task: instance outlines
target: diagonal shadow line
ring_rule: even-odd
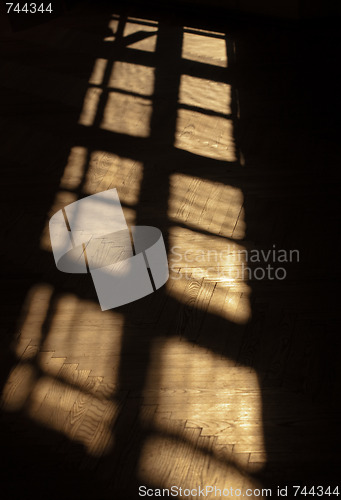
[[[125,46],[129,46],[129,45],[146,39],[157,35],[157,31],[153,32],[147,31],[138,31],[140,32],[133,33],[124,37],[123,39],[123,43]]]

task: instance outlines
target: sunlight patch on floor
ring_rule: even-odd
[[[62,191],[57,192],[54,202],[52,206],[47,215],[47,219],[44,227],[40,241],[40,246],[44,251],[52,252],[51,242],[49,228],[49,221],[53,214],[67,206],[72,203],[78,199],[77,194],[69,191],[60,190]]]
[[[156,412],[149,424],[153,430],[144,445],[139,464],[139,477],[142,482],[167,487],[178,484],[185,488],[191,488],[199,484],[215,484],[220,488],[229,486],[245,488],[253,484],[247,475],[249,454],[248,447],[252,444],[265,452],[262,421],[262,398],[256,371],[248,367],[232,366],[225,357],[182,339],[173,338],[154,343],[144,397],[147,404],[153,396],[153,379],[158,371],[158,404]],[[233,453],[236,443],[243,453]],[[253,464],[253,472],[258,467]]]
[[[108,25],[108,29],[111,30],[112,34],[105,37],[104,40],[106,42],[111,42],[115,40],[115,35],[116,35],[119,24],[119,19],[117,18],[113,18],[115,19],[111,19]]]
[[[17,357],[21,356],[27,346],[28,342],[34,342],[34,344],[38,346],[43,339],[43,328],[49,309],[50,303],[54,290],[53,285],[42,283],[32,287],[27,294],[22,310],[21,318],[19,320],[18,328],[20,335],[15,344],[14,349]],[[30,352],[25,358],[30,357]]]
[[[148,137],[150,133],[150,121],[152,113],[152,104],[150,100],[129,95],[122,94],[118,92],[113,91],[109,92],[100,128],[112,132],[116,132],[120,134],[126,134],[135,137]]]
[[[192,297],[193,307],[199,308],[206,307],[208,312],[218,315],[227,320],[240,324],[248,323],[251,314],[250,299],[250,288],[246,283],[246,266],[245,248],[241,241],[245,235],[245,225],[243,207],[244,198],[240,189],[221,183],[182,174],[172,174],[170,181],[170,192],[168,217],[174,223],[169,232],[169,264],[171,271],[170,280],[166,285],[168,294],[181,302],[188,300],[187,293],[194,293],[190,288],[190,283],[198,282],[200,286],[213,287],[212,299],[200,306],[200,300]]]
[[[141,51],[148,52],[155,52],[156,48],[157,40],[157,30],[158,32],[157,22],[148,20],[148,25],[144,23],[147,20],[140,20],[136,18],[128,18],[124,28],[124,40],[126,43],[128,48]]]
[[[87,158],[87,148],[78,146],[71,147],[71,149],[67,163],[63,175],[61,179],[60,186],[63,189],[70,189],[68,190],[76,189],[80,184],[83,178],[86,166]]]
[[[94,87],[89,87],[84,98],[82,111],[78,122],[80,125],[89,126],[93,126],[94,122],[98,108],[98,106],[102,92],[102,90],[98,88]]]
[[[184,31],[183,37],[182,58],[189,60],[221,67],[227,67],[226,41],[222,38],[218,38],[211,36],[209,36],[210,32],[204,33],[196,33]]]
[[[12,349],[18,361],[12,370],[4,387],[1,402],[3,409],[10,412],[23,412],[33,420],[48,428],[53,429],[84,445],[89,454],[98,456],[109,451],[113,445],[112,426],[119,408],[119,403],[115,401],[121,344],[121,334],[124,323],[124,316],[113,311],[102,312],[98,304],[91,301],[87,301],[72,294],[54,295],[53,289],[50,285],[42,283],[31,289],[27,297],[18,326],[20,334]]]
[[[179,104],[198,107],[218,113],[223,114],[231,114],[231,86],[223,82],[218,82],[202,78],[195,77],[184,74],[181,77],[179,92]]]
[[[92,74],[91,75],[89,80],[89,84],[96,85],[101,85],[103,81],[104,76],[108,61],[106,60],[108,59],[101,58],[97,58],[95,62]]]
[[[120,61],[116,61],[113,66],[112,72],[108,82],[108,87],[147,96],[152,96],[154,89],[154,75],[155,69],[147,66]]]
[[[213,116],[188,109],[180,109],[178,111],[174,146],[179,149],[184,150],[199,156],[232,162],[236,161],[235,147],[232,121],[223,117],[219,117]]]
[[[198,177],[177,173],[170,176],[170,190],[168,214],[170,220],[175,223],[185,224],[189,229],[207,232],[213,236],[218,235],[236,239],[241,239],[245,236],[245,224],[241,213],[244,200],[242,191],[238,188],[227,185],[219,182],[206,180]],[[238,228],[238,238],[235,233]],[[226,244],[230,243],[226,240]]]
[[[143,175],[143,163],[129,158],[125,158],[116,154],[104,151],[93,151],[91,155],[86,175],[84,187],[84,192],[88,194],[98,193],[112,188],[116,188],[118,192],[120,200],[124,205],[133,205],[137,204],[139,197],[141,183]]]
[[[226,448],[219,451],[219,455],[215,456],[212,447],[212,440],[203,441],[202,450],[198,447],[194,448],[191,443],[186,441],[186,436],[183,431],[179,440],[155,432],[146,439],[141,452],[138,470],[138,477],[140,484],[155,488],[160,492],[155,494],[162,497],[162,488],[171,490],[177,498],[188,498],[194,500],[198,498],[198,488],[213,487],[213,491],[208,489],[205,498],[213,499],[223,495],[218,491],[225,490],[224,496],[242,496],[247,489],[253,490],[259,488],[257,481],[247,474],[239,462],[239,457],[232,454]],[[257,492],[253,495],[251,490],[247,497],[253,499],[266,498]],[[169,495],[166,491],[164,497]]]
[[[3,403],[8,411],[25,411],[30,418],[84,445],[89,454],[96,456],[109,452],[114,445],[112,428],[119,409],[117,394],[121,355],[121,341],[127,315],[111,309],[102,313],[98,302],[79,297],[76,293],[56,293],[50,285],[42,284],[30,291],[21,322],[21,336],[14,348],[18,361],[5,388]],[[233,453],[233,445],[247,443],[251,438],[264,452],[261,398],[256,372],[250,368],[232,366],[232,360],[186,340],[168,338],[152,345],[143,397],[147,400],[150,387],[157,393],[157,416],[151,433],[143,445],[139,468],[140,479],[167,487],[181,479],[183,487],[192,487],[201,479],[203,467],[211,459],[211,473],[224,478],[229,487],[248,484],[240,456]],[[219,182],[198,177],[177,173],[171,175],[168,215],[171,225],[169,239],[171,247],[169,257],[172,262],[175,245],[179,256],[165,291],[181,307],[184,301],[193,309],[235,324],[246,324],[250,318],[250,290],[242,277],[220,275],[220,269],[236,271],[242,263],[238,257],[245,234],[242,190]],[[115,62],[110,73],[107,59],[99,58],[95,62],[89,85],[106,86],[107,90],[89,86],[79,121],[84,126],[99,125],[101,129],[132,137],[149,138],[155,68],[119,61]],[[182,74],[180,85],[175,147],[204,157],[231,162],[236,161],[231,114],[231,85]],[[82,146],[73,146],[49,218],[58,210],[86,195],[117,188],[128,225],[134,223],[143,175],[143,163],[102,150],[89,151]],[[184,31],[182,59],[220,67],[227,67],[226,43],[223,35],[209,36],[209,32]],[[157,22],[130,18],[125,24],[122,43],[129,49],[155,52],[157,39]],[[232,452],[222,460],[217,450],[204,443],[196,449],[198,439],[215,435],[215,444],[226,446]],[[49,233],[46,226],[41,241],[42,248],[51,252]],[[104,39],[112,42],[117,36],[118,18],[108,23],[113,35]],[[82,277],[72,276],[72,285],[82,291]],[[184,430],[174,432],[172,421],[183,421]],[[102,205],[94,216],[98,218],[105,209]],[[175,475],[165,476],[168,465]],[[227,328],[222,330],[222,335],[230,335]],[[171,396],[172,391],[177,397],[177,404]]]

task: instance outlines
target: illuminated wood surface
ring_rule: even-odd
[[[337,187],[333,169],[337,143],[319,74],[313,82],[305,76],[315,51],[305,49],[313,34],[280,26],[220,23],[201,19],[84,7],[46,24],[1,38],[0,88],[3,239],[1,249],[2,298],[1,305],[2,412],[1,433],[5,491],[18,499],[29,491],[37,498],[138,498],[138,484],[157,488],[211,486],[242,489],[294,484],[334,484],[337,479],[339,420],[337,408],[338,305],[334,278],[339,261],[336,249]],[[54,266],[47,221],[57,210],[82,197],[116,187],[129,225],[153,225],[163,230],[172,274],[164,287],[148,297],[111,311],[101,312],[90,277],[60,273]],[[260,264],[245,261],[246,251],[299,250],[299,261],[285,262],[286,280],[258,279],[252,273]],[[251,274],[242,270],[247,263]]]

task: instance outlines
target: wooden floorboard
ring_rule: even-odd
[[[339,355],[339,243],[337,233],[339,196],[336,167],[339,160],[339,138],[336,131],[331,71],[337,38],[333,25],[325,27],[317,38],[311,26],[211,18],[198,11],[187,19],[186,13],[89,5],[77,6],[48,22],[0,36],[1,230],[1,409],[0,426],[2,470],[0,491],[3,498],[137,499],[139,485],[157,488],[212,486],[245,490],[289,485],[336,485],[340,468]],[[48,228],[49,218],[58,210],[80,198],[116,187],[128,225],[153,225],[162,231],[169,260],[170,278],[164,287],[137,301],[102,313],[90,276],[63,274],[55,268]],[[285,279],[257,276],[268,265],[285,268]],[[280,251],[299,250],[291,261],[277,261]],[[262,259],[249,260],[252,252],[264,252]]]

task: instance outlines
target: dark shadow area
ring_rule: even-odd
[[[280,281],[249,279],[252,319],[244,325],[229,321],[199,306],[199,290],[204,280],[193,280],[198,289],[185,288],[181,297],[171,296],[165,287],[138,302],[118,308],[124,319],[116,390],[103,396],[119,405],[113,427],[114,445],[111,452],[101,457],[91,457],[83,446],[27,418],[25,403],[20,410],[4,411],[1,418],[2,453],[2,484],[8,498],[117,498],[138,498],[139,468],[143,447],[156,430],[144,423],[148,405],[143,404],[150,367],[153,361],[153,389],[160,390],[161,365],[156,370],[153,348],[156,339],[165,344],[172,336],[218,355],[236,367],[246,367],[256,371],[261,391],[262,421],[266,462],[263,457],[244,468],[233,459],[223,459],[207,446],[196,444],[199,451],[227,469],[260,482],[264,488],[291,484],[335,486],[340,468],[337,392],[339,380],[338,241],[339,188],[338,177],[339,148],[334,107],[337,103],[336,69],[340,36],[333,24],[321,25],[317,34],[315,25],[224,18],[216,21],[203,10],[155,13],[143,8],[120,9],[102,4],[92,24],[88,10],[62,20],[60,40],[53,38],[48,49],[33,37],[26,43],[24,62],[22,53],[23,41],[16,37],[0,42],[5,77],[0,84],[1,136],[6,138],[0,151],[3,185],[1,212],[3,217],[1,333],[1,387],[18,361],[13,348],[27,309],[26,297],[32,286],[45,282],[53,287],[41,333],[40,343],[30,361],[36,380],[43,375],[38,357],[53,323],[60,297],[68,293],[97,304],[97,298],[89,276],[64,275],[55,269],[52,254],[41,248],[41,237],[73,145],[87,149],[84,172],[77,187],[68,192],[77,198],[83,197],[92,153],[99,150],[133,159],[144,164],[138,203],[124,208],[135,210],[135,225],[151,225],[161,229],[169,253],[172,227],[182,225],[169,217],[172,175],[180,174],[223,184],[241,190],[246,234],[237,242],[249,248],[299,250],[299,262],[286,264],[287,279]],[[236,156],[235,162],[209,158],[175,148],[180,81],[183,74],[231,85],[231,114]],[[148,138],[100,128],[110,94],[110,76],[116,60],[155,68]],[[225,34],[228,65],[226,69],[182,58],[183,27]],[[96,58],[108,59],[92,126],[77,123]],[[124,36],[124,28],[130,16],[157,28],[156,51],[151,53],[129,49],[129,45],[149,38],[148,30]],[[163,435],[187,448],[194,446],[181,431],[170,430]],[[103,42],[103,37],[111,34],[107,27],[113,13],[118,21],[114,42]],[[49,70],[61,76],[60,80],[46,77]],[[210,231],[193,228],[199,234],[209,237]],[[33,82],[24,82],[27,66]],[[219,235],[227,244],[235,238]],[[101,326],[93,325],[97,335],[101,335]],[[126,91],[127,96],[136,97],[137,93]],[[194,113],[203,109],[188,106]],[[228,410],[220,418],[228,420]],[[44,89],[44,79],[51,85]]]

